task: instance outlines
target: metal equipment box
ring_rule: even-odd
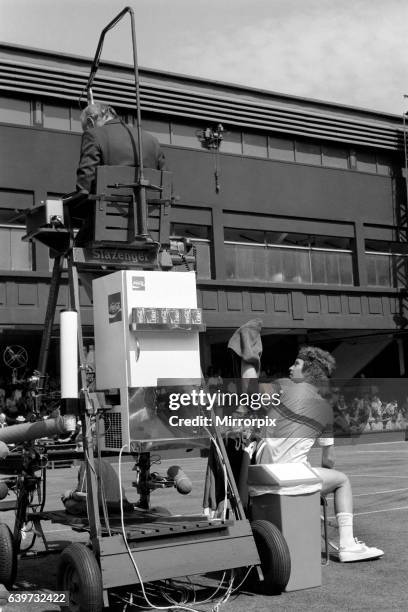
[[[264,490],[265,494],[251,496],[251,515],[253,520],[261,519],[270,521],[280,530],[286,541],[289,549],[291,561],[291,575],[285,590],[292,591],[321,586],[322,579],[321,564],[320,486],[321,480],[310,466],[302,463],[270,464],[250,466],[248,479],[250,492],[252,486],[258,487],[258,491]],[[275,486],[277,492],[272,492]],[[289,493],[293,494],[285,494],[285,489]]]
[[[201,311],[197,307],[195,272],[173,272],[124,270],[93,280],[94,311],[96,388],[99,392],[118,388],[120,398],[117,404],[105,410],[105,431],[102,441],[102,448],[120,450],[122,446],[146,440],[152,441],[184,436],[181,428],[169,427],[168,413],[157,411],[157,406],[152,405],[151,398],[158,386],[169,385],[189,385],[200,384],[201,376],[199,345],[199,332],[202,328]]]

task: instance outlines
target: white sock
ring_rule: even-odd
[[[337,521],[339,532],[339,543],[340,547],[347,547],[355,545],[353,534],[353,515],[354,514],[350,513],[341,512],[336,514]]]

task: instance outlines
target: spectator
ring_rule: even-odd
[[[404,430],[406,427],[406,422],[404,418],[403,413],[401,409],[399,409],[398,412],[396,422],[396,429],[399,430]]]
[[[339,435],[346,434],[350,434],[350,423],[349,408],[346,402],[343,394],[339,394],[336,401],[335,397],[333,397],[333,417],[334,415],[333,423],[333,427],[334,433]]]
[[[210,392],[215,392],[220,389],[221,391],[223,384],[223,380],[219,372],[215,370],[212,366],[209,366],[209,367],[207,371],[207,384]]]
[[[404,400],[401,405],[401,412],[403,417],[405,421],[408,421],[408,395]]]
[[[374,422],[372,427],[372,431],[383,431],[383,423],[382,419],[380,415],[379,414],[376,418],[375,422]]]
[[[5,388],[4,379],[2,378],[0,378],[0,410],[4,410],[5,404],[6,391]]]
[[[6,416],[7,425],[13,425],[17,423],[17,418],[19,414],[17,403],[15,397],[15,391],[13,391],[7,396],[6,396],[4,412]]]
[[[392,401],[385,404],[382,415],[383,430],[387,430],[392,429],[393,423],[397,422],[396,421],[397,413],[397,401]]]

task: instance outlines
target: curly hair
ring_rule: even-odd
[[[306,346],[301,348],[298,354],[298,359],[304,360],[303,372],[304,380],[320,388],[328,386],[328,380],[334,372],[336,365],[335,358],[327,352],[317,347],[310,346]]]

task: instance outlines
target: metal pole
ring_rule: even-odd
[[[135,90],[136,108],[136,124],[138,139],[138,155],[139,159],[138,178],[138,186],[135,194],[138,204],[138,232],[140,236],[148,236],[147,227],[147,213],[146,190],[143,161],[143,149],[142,138],[141,119],[140,96],[140,92],[139,75],[137,53],[136,35],[133,9],[129,7],[131,21],[133,57],[134,71]]]
[[[88,91],[92,86],[93,80],[99,67],[100,59],[102,51],[104,40],[106,33],[116,25],[128,11],[133,10],[129,7],[125,7],[102,31],[99,39],[98,44],[93,63],[91,69],[90,75],[85,89]]]
[[[146,189],[147,183],[144,176],[143,159],[143,151],[141,121],[140,96],[139,74],[138,67],[136,37],[134,14],[132,7],[126,7],[102,30],[88,81],[85,89],[89,95],[95,75],[99,66],[105,35],[111,29],[121,20],[126,13],[130,14],[131,23],[132,41],[134,73],[136,112],[136,126],[138,138],[138,178],[137,180],[138,186],[134,188],[135,196],[138,206],[137,214],[138,218],[138,231],[132,232],[136,235],[144,237],[148,237],[147,224],[147,212]],[[134,227],[136,231],[136,225]]]

